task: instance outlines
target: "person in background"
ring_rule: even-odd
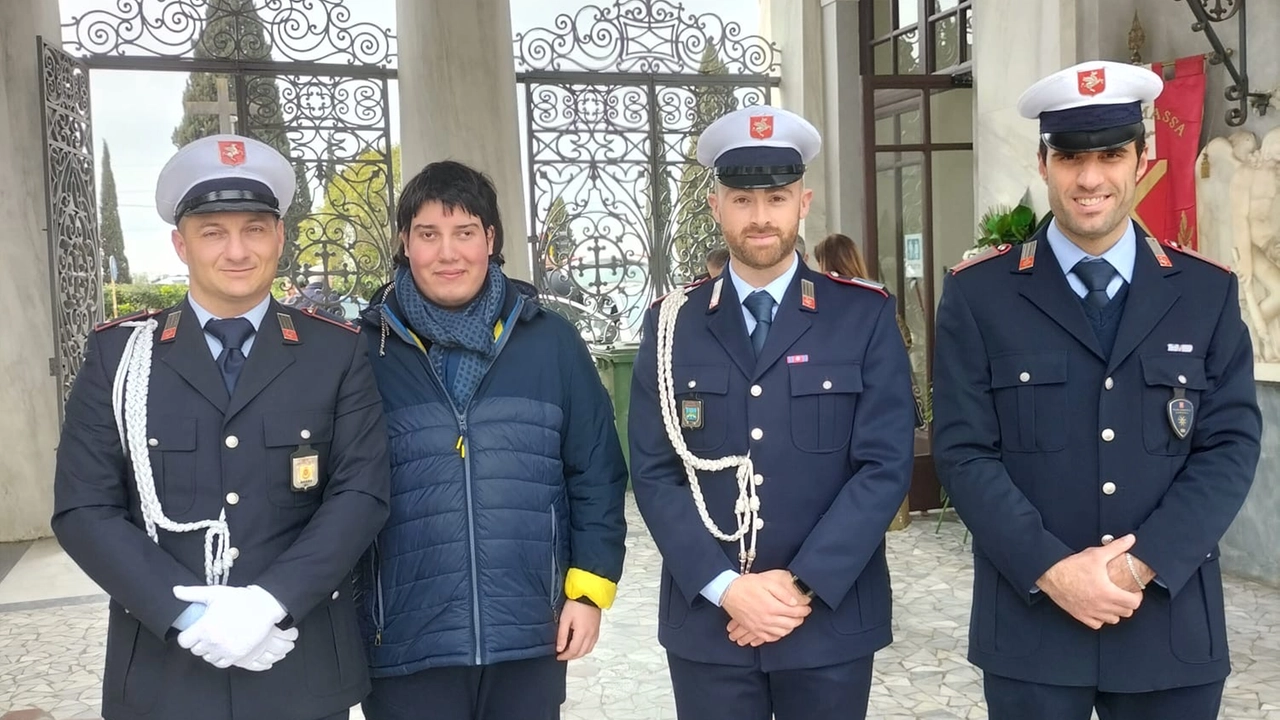
[[[814,256],[822,272],[835,272],[844,277],[867,278],[868,272],[860,251],[856,243],[847,235],[832,233],[825,238],[815,247]]]
[[[705,263],[706,273],[697,279],[719,277],[729,260],[729,250],[724,247],[718,247],[708,252],[705,259]]]

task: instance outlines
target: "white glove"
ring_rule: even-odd
[[[294,648],[298,633],[297,628],[291,628],[283,631],[273,627],[266,640],[249,653],[246,657],[234,663],[235,666],[254,672],[260,672],[270,669],[274,664],[282,659]]]
[[[268,638],[277,623],[284,619],[287,613],[271,594],[258,586],[236,587],[214,585],[210,586],[174,586],[173,593],[179,600],[205,604],[207,608],[202,616],[190,627],[178,635],[179,644],[216,667],[226,668],[244,659]]]

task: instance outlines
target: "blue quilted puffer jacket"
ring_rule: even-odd
[[[624,501],[627,471],[614,424],[612,406],[582,339],[568,321],[538,305],[529,286],[507,280],[498,353],[467,408],[455,408],[426,355],[427,339],[415,336],[404,322],[393,292],[381,291],[363,315],[372,363],[387,415],[392,465],[391,517],[356,573],[363,631],[374,677],[400,676],[439,666],[484,665],[554,654],[565,575],[571,566],[617,583],[622,571],[625,532]]]

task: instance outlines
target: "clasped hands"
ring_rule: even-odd
[[[1096,631],[1106,624],[1118,624],[1121,619],[1131,617],[1141,604],[1143,597],[1143,587],[1153,580],[1156,573],[1139,559],[1133,557],[1133,568],[1141,581],[1141,587],[1135,580],[1128,564],[1127,553],[1136,541],[1136,536],[1129,534],[1102,546],[1091,547],[1061,560],[1042,575],[1037,584],[1055,603],[1077,620]]]
[[[730,639],[741,646],[758,647],[767,642],[774,642],[786,636],[802,624],[812,610],[810,598],[801,593],[795,585],[788,570],[780,569],[757,573],[743,574],[732,581],[722,594],[721,607],[732,617],[727,627]]]
[[[205,605],[205,610],[196,622],[179,634],[178,641],[181,646],[216,667],[223,669],[233,666],[256,672],[267,670],[291,651],[298,636],[297,628],[281,630],[276,625],[286,617],[286,611],[270,593],[258,586],[237,587],[215,586],[175,586],[172,592],[180,600]]]

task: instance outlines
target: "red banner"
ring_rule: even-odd
[[[1154,125],[1154,137],[1149,133],[1150,154],[1146,172],[1137,185],[1137,203],[1133,215],[1155,238],[1172,240],[1192,249],[1198,248],[1196,213],[1195,168],[1202,126],[1206,81],[1204,71],[1205,55],[1197,55],[1176,60],[1172,79],[1166,77],[1164,88],[1146,121],[1149,129]],[[1149,68],[1158,74],[1164,74],[1165,63],[1153,63]]]

